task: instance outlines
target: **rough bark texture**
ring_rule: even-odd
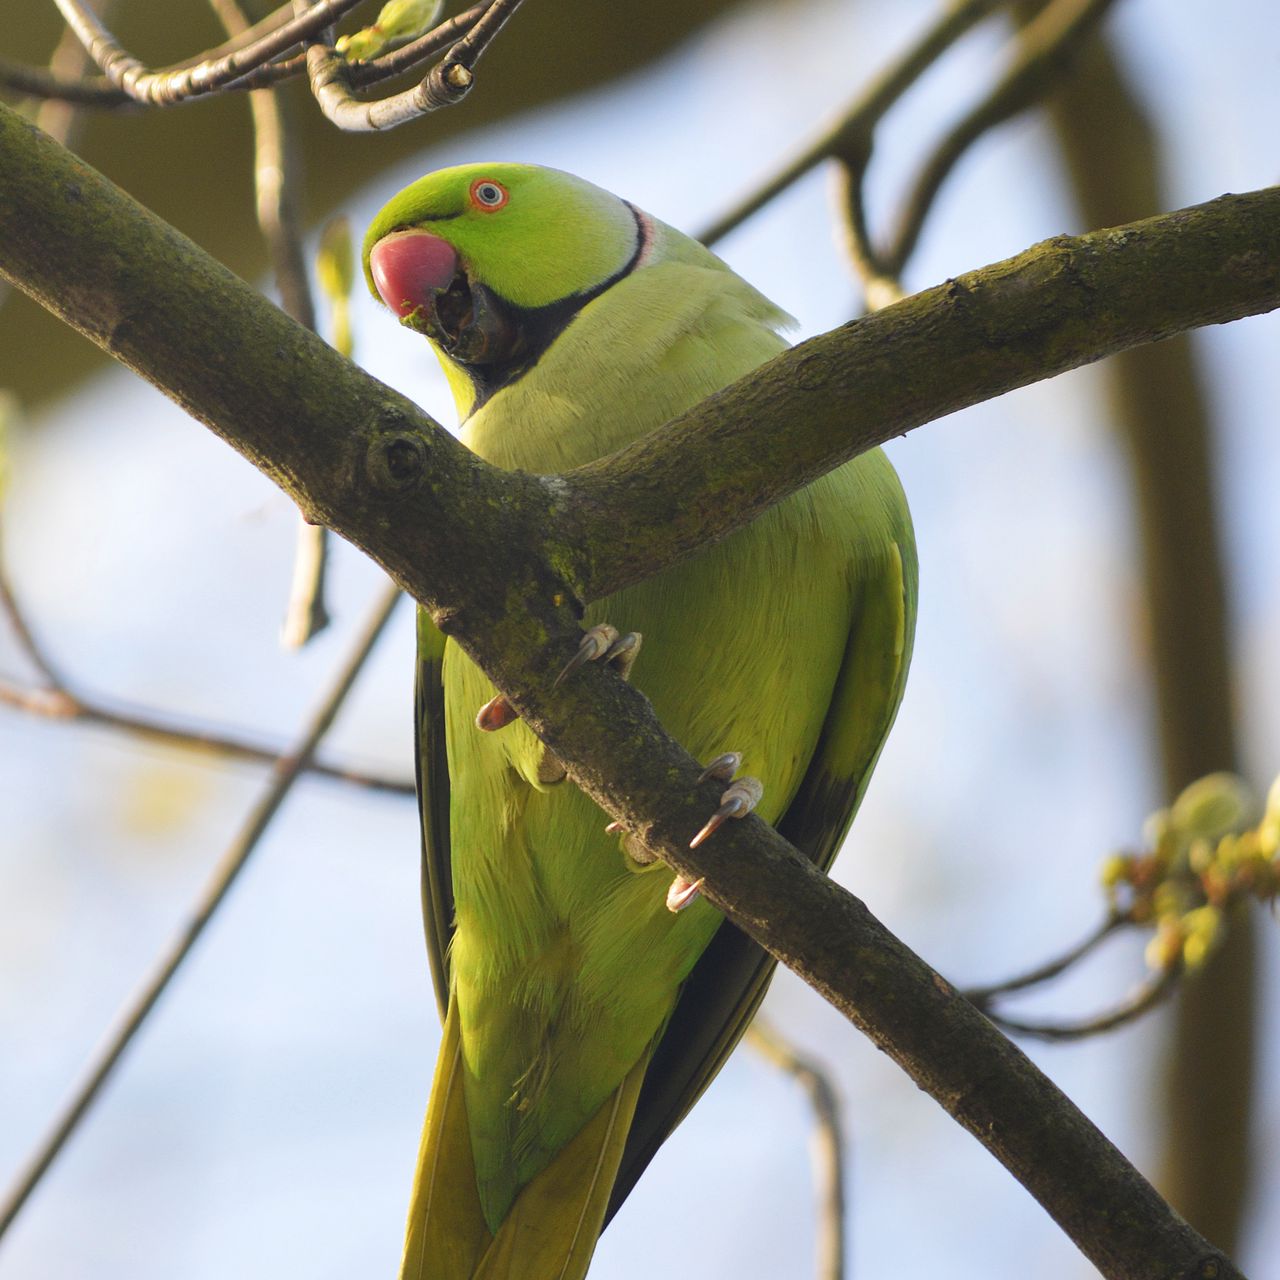
[[[707,898],[841,1009],[1015,1173],[1107,1277],[1238,1277],[1238,1269],[1183,1222],[1111,1145],[1024,1055],[842,890],[755,817],[731,825],[694,852],[686,844],[718,797],[714,781],[697,784],[701,766],[663,733],[643,695],[594,663],[557,689],[552,681],[578,643],[577,602],[639,579],[725,533],[838,461],[934,417],[1046,375],[1193,326],[1280,306],[1280,190],[1241,196],[1077,240],[1061,238],[803,345],[619,456],[566,477],[545,480],[499,472],[475,459],[404,399],[359,372],[186,242],[18,118],[0,107],[0,271],[156,383],[273,477],[304,507],[385,564],[484,668],[590,795],[679,872],[704,879]]]

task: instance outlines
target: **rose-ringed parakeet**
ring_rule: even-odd
[[[659,1146],[723,1064],[761,1000],[774,964],[684,883],[614,831],[477,668],[420,613],[416,706],[427,935],[444,1028],[413,1190],[402,1276],[418,1280],[570,1280],[585,1275],[599,1233]],[[614,452],[779,353],[787,317],[701,245],[611,194],[564,172],[497,162],[446,169],[408,186],[379,213],[366,236],[364,260],[369,287],[435,347],[456,399],[466,445],[495,465],[550,475]],[[917,572],[911,522],[895,472],[877,449],[827,475],[696,557],[589,607],[584,655],[614,661],[651,700],[665,727],[693,753],[729,778],[738,763],[764,787],[734,784],[723,810],[756,809],[823,867],[829,866],[853,817],[901,698],[914,629]]]

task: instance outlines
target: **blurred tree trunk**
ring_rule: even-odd
[[[1164,797],[1170,799],[1196,776],[1237,766],[1224,572],[1215,499],[1212,435],[1193,344],[1186,335],[1119,355],[1103,365],[1116,426],[1126,444],[1143,558],[1143,587]],[[1176,1007],[1165,1080],[1162,1188],[1176,1209],[1228,1254],[1237,1248],[1249,1172],[1249,1141],[1255,1054],[1255,977],[1253,921],[1242,911],[1233,919],[1230,940],[1202,974],[1185,984]],[[1163,208],[1157,140],[1118,63],[1101,39],[1084,51],[1078,70],[1048,102],[1086,228],[1108,227],[1152,214]],[[1023,3],[1024,13],[1042,7]]]

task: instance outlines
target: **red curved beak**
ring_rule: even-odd
[[[379,294],[387,305],[402,319],[421,307],[430,308],[435,296],[448,289],[457,271],[458,257],[453,247],[442,239],[424,231],[411,230],[393,233],[379,240],[370,251],[370,270]]]

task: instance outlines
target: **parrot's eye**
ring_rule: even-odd
[[[478,179],[471,185],[470,192],[473,204],[482,209],[492,211],[502,207],[509,201],[509,193],[504,187],[495,181],[487,179]]]

